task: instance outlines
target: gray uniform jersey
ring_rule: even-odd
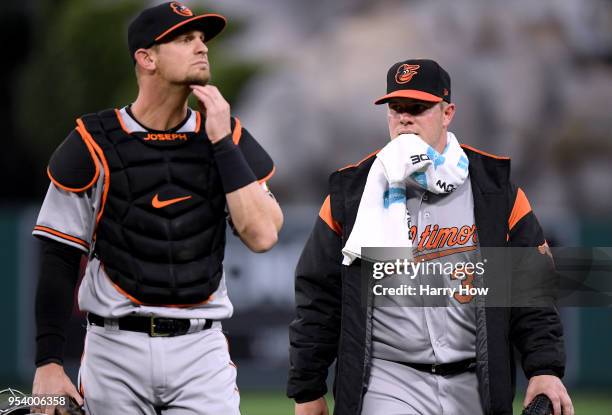
[[[451,297],[435,297],[424,296],[413,299],[426,307],[401,307],[407,303],[401,298],[391,299],[391,305],[373,308],[373,354],[375,358],[399,362],[416,363],[449,363],[475,357],[475,310],[468,298],[461,298],[465,305]],[[422,259],[428,263],[435,262],[450,263],[469,262],[476,263],[479,256],[475,225],[471,184],[469,178],[456,190],[448,195],[432,194],[415,185],[407,186],[407,209],[415,259]],[[447,275],[433,275],[429,274],[416,277],[419,285],[459,287],[462,282]],[[438,301],[442,298],[447,304],[432,302],[434,298]],[[438,308],[431,305],[443,305]]]
[[[145,306],[136,304],[119,291],[106,274],[99,260],[91,256],[90,257],[78,295],[79,306],[82,311],[94,313],[104,317],[113,318],[124,316],[129,314],[150,315],[173,318],[211,319],[218,320],[230,318],[233,312],[233,307],[227,294],[225,276],[222,277],[219,287],[212,295],[212,299],[204,304],[191,307],[167,307]],[[39,214],[33,234],[53,239],[80,249],[86,254],[90,254],[96,215],[100,207],[104,180],[103,169],[100,165],[100,175],[94,187],[87,192],[73,193],[61,189],[51,183]],[[131,132],[142,132],[147,131],[128,114],[124,107],[119,113],[125,129]],[[190,117],[177,132],[193,132],[196,128],[196,112],[191,110]]]

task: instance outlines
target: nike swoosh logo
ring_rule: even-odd
[[[152,200],[152,206],[155,208],[163,208],[176,203],[186,200],[190,199],[192,197],[191,195],[187,196],[160,201],[157,193]]]

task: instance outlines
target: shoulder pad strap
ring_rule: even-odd
[[[123,128],[122,122],[120,118],[119,111],[113,108],[112,109],[108,109],[101,111],[97,114],[99,118],[101,124],[105,131],[111,131]]]
[[[51,157],[47,171],[49,177],[56,186],[64,190],[72,192],[82,192],[92,187],[99,177],[100,171],[97,157],[91,145],[82,137],[79,129],[74,129],[55,151]]]
[[[119,129],[122,129],[121,120],[119,119],[118,110],[114,109],[107,109],[96,113],[91,113],[84,115],[80,118],[88,131],[94,135],[99,133],[102,131],[111,131]]]
[[[244,156],[259,182],[265,182],[274,174],[275,170],[274,162],[270,156],[266,151],[247,130],[241,127],[239,118],[231,117],[232,137],[234,143],[238,145]]]

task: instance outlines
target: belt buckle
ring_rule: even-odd
[[[157,317],[151,316],[150,319],[150,331],[149,333],[150,337],[169,337],[171,333],[160,333],[156,332],[156,328],[155,319]]]
[[[432,374],[436,374],[437,367],[438,365],[434,363],[434,364],[431,365],[431,372]]]

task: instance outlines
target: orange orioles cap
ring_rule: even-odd
[[[168,41],[189,30],[201,30],[204,34],[206,43],[222,31],[226,24],[226,18],[217,14],[208,14],[196,15],[187,7],[176,0],[143,10],[130,24],[128,28],[128,47],[132,58],[134,61],[134,53],[141,48],[149,48],[155,44]]]
[[[437,62],[427,59],[413,59],[396,63],[390,68],[387,74],[387,94],[375,101],[376,105],[387,103],[391,98],[411,98],[424,101],[435,102],[445,101],[450,103],[451,93],[451,84],[449,75]]]

